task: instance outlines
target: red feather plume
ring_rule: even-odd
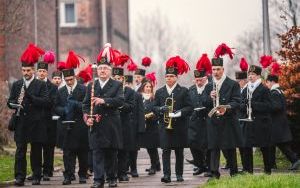
[[[131,60],[129,64],[127,66],[128,71],[132,72],[137,70],[137,65]]]
[[[83,79],[84,83],[86,83],[90,81],[91,79],[92,81],[92,66],[90,63],[88,66],[79,72],[77,76]]]
[[[55,53],[52,51],[49,51],[45,52],[43,60],[45,63],[52,64],[55,62]]]
[[[205,70],[207,74],[211,74],[212,73],[212,69],[211,62],[206,53],[204,53],[199,59],[196,65],[196,69],[199,70],[199,71],[204,69]]]
[[[142,65],[145,67],[147,67],[151,65],[151,61],[152,62],[150,57],[145,57],[143,58],[142,59]]]
[[[80,66],[80,62],[79,58],[83,60],[85,63],[85,61],[82,57],[78,55],[73,51],[69,51],[69,53],[66,63],[66,67],[67,69],[78,68]]]
[[[57,69],[61,71],[65,69],[66,69],[66,63],[64,62],[58,62],[57,65]]]
[[[240,63],[240,68],[241,70],[246,72],[248,69],[248,64],[245,58],[241,58]]]
[[[280,73],[280,68],[281,70],[280,64],[276,63],[278,62],[273,62],[271,68],[271,74],[274,75],[279,75]]]
[[[273,60],[272,56],[264,55],[263,56],[262,55],[260,59],[260,63],[264,69],[265,68],[266,68],[271,65],[271,64]]]
[[[181,75],[188,72],[190,69],[190,68],[186,61],[181,58],[179,57],[181,56],[173,56],[175,57],[171,57],[168,61],[167,59],[166,66],[167,67],[176,67],[178,70],[178,74]]]
[[[44,50],[38,47],[31,43],[30,43],[27,48],[23,53],[20,59],[22,63],[27,63],[25,64],[32,65],[39,61],[40,56],[44,54],[45,53]]]
[[[146,79],[150,80],[152,83],[152,85],[156,86],[155,85],[157,84],[157,80],[155,74],[155,72],[150,72],[152,73],[149,73],[145,75]]]
[[[219,45],[215,51],[215,57],[218,58],[221,56],[224,56],[225,54],[229,55],[230,59],[233,59],[233,52],[232,52],[230,47],[229,47],[224,43],[223,43]]]
[[[119,66],[123,67],[124,66],[126,62],[129,62],[127,61],[131,58],[126,54],[120,54],[117,59],[115,63],[115,66]]]

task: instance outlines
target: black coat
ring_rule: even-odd
[[[261,83],[254,91],[252,95],[251,103],[252,109],[252,116],[253,122],[245,122],[243,129],[243,137],[244,141],[243,143],[245,147],[261,147],[270,146],[271,142],[271,137],[272,125],[270,111],[271,113],[271,106],[270,93],[269,89],[262,85]],[[241,117],[244,118],[248,117],[246,108],[248,103],[247,98],[247,89],[244,89],[242,93],[241,112]]]
[[[124,100],[124,95],[122,83],[111,79],[109,79],[105,86],[101,89],[98,79],[95,83],[95,92],[94,96],[102,98],[105,100],[105,104],[101,105],[94,106],[94,114],[98,114],[102,116],[99,122],[94,122],[92,130],[89,134],[90,148],[92,149],[107,148],[122,149],[123,146],[122,141],[123,141],[122,136],[122,130],[120,116],[119,107],[123,106]],[[91,86],[91,82],[88,86],[87,91],[85,98],[83,102],[83,111],[86,115],[90,113]]]
[[[166,86],[163,87],[157,90],[155,96],[154,105],[153,109],[155,113],[159,118],[160,125],[159,123],[160,144],[161,148],[182,148],[187,147],[187,136],[188,122],[188,118],[192,110],[192,104],[190,98],[188,94],[188,89],[177,84],[173,91],[174,97],[174,112],[181,110],[182,115],[178,118],[172,118],[172,124],[173,130],[166,129],[166,125],[164,121],[163,115],[164,114],[160,112],[159,108],[165,105],[165,101],[167,97],[172,97],[168,94]]]
[[[134,110],[134,104],[135,104],[134,100],[135,94],[134,90],[128,87],[125,87],[124,90],[124,103],[122,107],[120,109],[121,124],[123,140],[123,149],[128,151],[134,147],[134,149],[136,145],[135,138],[136,137],[134,129],[135,129],[135,126],[132,120],[132,114]]]
[[[207,148],[207,127],[206,123],[207,113],[208,113],[206,109],[204,109],[200,111],[193,111],[193,112],[189,120],[188,135],[188,144],[190,148],[203,149]],[[202,94],[198,94],[196,85],[194,85],[189,88],[189,95],[191,99],[193,106],[193,108],[203,107],[203,105],[202,96],[204,92]]]
[[[272,143],[276,144],[277,143],[282,143],[291,141],[292,139],[291,131],[290,130],[286,113],[286,101],[284,96],[280,88],[276,89],[271,90],[271,94],[272,110],[271,114],[272,124]]]
[[[159,133],[158,120],[157,116],[154,115],[154,116],[148,119],[145,119],[145,132],[139,134],[139,146],[143,148],[157,148],[160,146],[159,141]],[[148,99],[143,101],[144,107],[144,113],[147,114],[152,112],[153,114],[153,106],[154,102],[152,99]]]
[[[74,107],[74,116],[72,120],[76,120],[74,124],[62,124],[61,121],[65,120],[66,115],[65,108],[70,101],[69,101],[68,97],[70,97],[66,86],[59,89],[57,95],[55,103],[55,111],[60,117],[58,126],[62,126],[57,130],[59,130],[58,134],[59,134],[58,146],[64,149],[70,149],[74,150],[75,149],[88,150],[88,126],[84,123],[83,119],[82,106],[82,102],[85,96],[86,91],[86,87],[78,82],[72,93],[72,100],[76,100],[76,104]]]
[[[15,130],[14,138],[17,143],[45,143],[47,136],[47,129],[46,125],[42,122],[45,117],[44,111],[43,107],[49,103],[48,90],[45,82],[38,80],[34,78],[33,80],[27,88],[25,88],[25,95],[23,99],[22,105],[24,109],[20,111],[20,116],[19,120],[16,125]],[[13,83],[9,99],[8,100],[8,105],[11,109],[10,103],[16,104],[23,84],[23,78]]]
[[[47,128],[47,144],[55,145],[57,136],[56,137],[57,127],[57,122],[56,120],[52,120],[52,117],[54,113],[55,103],[56,97],[58,90],[57,86],[52,83],[51,83],[48,79],[46,83],[49,94],[49,102],[45,108],[45,118],[43,122],[46,124]]]
[[[208,145],[208,149],[232,149],[237,147],[242,144],[241,131],[238,118],[238,109],[239,111],[241,97],[240,92],[240,88],[237,82],[234,81],[227,77],[226,77],[220,89],[219,94],[219,101],[220,105],[229,105],[232,107],[227,110],[223,116],[217,116],[213,115],[211,118],[207,117],[207,131]],[[203,103],[209,112],[213,107],[213,101],[210,95],[213,88],[211,83],[208,84],[204,91],[203,98]]]

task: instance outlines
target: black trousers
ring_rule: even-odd
[[[51,144],[44,144],[42,145],[43,155],[43,174],[46,175],[44,174],[48,175],[48,176],[53,174],[54,167],[53,162],[54,164],[54,155],[55,145]]]
[[[244,149],[245,148],[241,147],[239,149],[241,159],[242,169],[244,171],[245,171],[245,167],[246,163],[245,161],[246,157],[244,156],[245,154]]]
[[[248,147],[244,148],[244,154],[241,156],[244,157],[245,167],[244,165],[244,170],[250,173],[253,173],[253,151],[252,147]],[[270,147],[261,147],[260,149],[262,153],[264,165],[264,172],[268,174],[272,173],[271,172],[270,154]]]
[[[15,160],[14,170],[15,172],[15,179],[20,179],[24,181],[26,177],[27,165],[26,155],[27,149],[27,143],[16,143],[16,147]],[[31,143],[30,161],[33,174],[32,175],[34,179],[41,179],[42,159],[42,148],[41,143]]]
[[[274,146],[270,148],[270,160],[271,166],[275,165],[276,163],[276,147],[278,147],[281,151],[291,163],[295,163],[298,159],[297,155],[296,153],[292,151],[290,144],[286,142],[287,143],[278,143]]]
[[[106,174],[108,180],[116,180],[117,178],[117,149],[106,148],[104,149],[97,149],[93,150],[93,162],[94,178],[94,182],[98,182],[102,184],[104,184],[105,181],[104,176]]]
[[[194,162],[194,165],[199,168],[203,169],[206,168],[207,165],[206,165],[208,161],[207,160],[207,150],[192,148],[190,148],[190,150],[192,154]]]
[[[172,149],[167,148],[169,149],[163,149],[162,152],[163,170],[164,175],[169,176],[171,176],[171,171],[170,158]],[[182,148],[176,148],[175,151],[175,155],[176,159],[175,168],[176,175],[182,175],[183,173],[183,165],[184,155],[183,153],[184,149]]]
[[[129,151],[128,153],[129,157],[128,166],[130,167],[130,171],[137,171],[137,160],[138,150],[134,151]]]
[[[93,171],[93,152],[94,151],[90,150],[88,152],[88,168],[92,173]]]
[[[218,149],[214,149],[210,150],[210,159],[211,157],[210,164],[210,169],[213,175],[218,176],[219,178],[220,174],[219,172],[220,156],[220,150]],[[236,149],[227,149],[225,150],[221,150],[223,151],[221,152],[226,151],[227,155],[227,162],[230,170],[230,174],[231,176],[237,174],[238,170],[237,166],[237,162]]]
[[[68,179],[73,175],[75,171],[76,161],[76,157],[78,158],[79,166],[78,176],[82,178],[86,178],[88,165],[88,150],[83,150],[79,149],[75,150],[65,149],[63,151],[63,158],[65,171],[64,172],[64,176],[67,180]]]
[[[149,155],[151,163],[151,168],[156,170],[159,165],[160,167],[160,164],[158,150],[157,148],[147,148],[147,151]]]
[[[120,177],[124,175],[126,175],[127,169],[128,165],[127,167],[128,161],[128,155],[129,157],[128,151],[124,150],[118,150],[117,158],[118,162],[118,177]]]

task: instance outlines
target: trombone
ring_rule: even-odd
[[[168,111],[164,113],[164,121],[168,126],[165,128],[170,130],[173,129],[172,124],[172,117],[169,116],[169,113],[172,113],[174,109],[174,103],[173,92],[171,96],[172,97],[167,97],[165,101],[165,106],[168,106],[169,111],[168,109]]]
[[[247,88],[247,100],[248,98],[247,113],[248,117],[247,118],[239,119],[239,121],[251,122],[253,121],[252,116],[252,105],[251,107],[252,93],[254,93],[250,91],[248,87]]]

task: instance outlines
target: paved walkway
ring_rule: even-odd
[[[172,172],[172,182],[168,184],[160,183],[160,179],[162,176],[162,171],[159,172],[152,176],[149,176],[144,170],[150,166],[150,162],[149,157],[145,149],[140,149],[138,156],[138,168],[139,178],[130,178],[130,181],[126,183],[118,183],[118,187],[125,187],[130,188],[128,187],[152,188],[167,187],[171,186],[171,187],[194,188],[199,187],[200,185],[205,183],[207,179],[202,176],[204,175],[198,176],[192,176],[193,170],[193,166],[185,162],[184,167],[184,172],[183,176],[185,181],[180,183],[176,182],[175,169],[174,170],[175,164],[175,155],[172,151],[172,158],[171,162]],[[60,170],[53,175],[55,176],[50,179],[52,180],[47,182],[41,181],[41,186],[32,186],[30,181],[26,181],[26,187],[36,187],[34,188],[41,187],[46,188],[59,187],[72,188],[70,187],[83,188],[89,187],[92,183],[92,177],[88,180],[87,184],[78,184],[78,176],[76,181],[73,181],[71,185],[66,186],[62,186],[63,177],[62,176],[62,170]],[[185,158],[192,159],[189,149],[185,149]],[[107,183],[104,187],[108,187]],[[161,157],[161,150],[160,153],[160,159]]]

